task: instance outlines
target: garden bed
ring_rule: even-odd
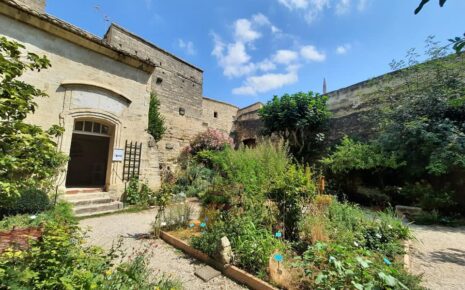
[[[187,243],[183,240],[168,232],[162,231],[159,237],[169,244],[202,262],[207,264],[215,268],[220,271],[226,276],[242,284],[246,285],[252,289],[263,290],[276,290],[277,288],[247,272],[242,270],[236,266],[230,265],[225,265],[213,259],[206,254],[194,248]]]

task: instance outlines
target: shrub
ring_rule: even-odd
[[[312,179],[310,168],[294,165],[289,165],[286,172],[275,181],[274,187],[268,194],[269,197],[277,203],[280,213],[278,220],[282,220],[284,223],[284,235],[286,239],[293,240],[298,240],[298,224],[302,217],[303,208],[308,204],[315,194],[316,190],[316,186]]]
[[[206,150],[217,151],[221,150],[230,145],[232,145],[232,140],[227,134],[222,132],[218,130],[209,128],[207,131],[198,134],[190,144],[190,153],[194,155],[199,152]]]
[[[161,140],[166,130],[166,128],[164,124],[164,119],[161,115],[159,111],[160,106],[160,102],[157,97],[154,93],[151,93],[150,98],[148,118],[148,131],[149,133],[154,139],[157,142]]]
[[[115,261],[119,258],[121,263],[123,257],[119,257],[119,245],[106,254],[101,248],[84,245],[83,235],[80,231],[74,218],[69,204],[59,203],[54,210],[39,214],[36,219],[30,219],[19,226],[29,226],[39,223],[43,225],[43,234],[40,240],[30,241],[30,247],[24,251],[11,248],[0,254],[0,289],[7,289],[153,289],[157,287],[164,289],[181,289],[179,283],[163,278],[153,283],[146,258],[140,253],[135,253],[135,258],[114,266]],[[9,218],[10,223],[22,219]]]
[[[398,265],[383,257],[370,251],[343,246],[338,244],[317,242],[314,246],[310,246],[304,254],[301,262],[295,265],[303,268],[307,279],[305,286],[314,289],[414,289],[418,288],[418,278],[410,275],[402,269],[402,265]]]
[[[247,216],[229,217],[223,221],[219,221],[208,227],[201,236],[192,238],[191,243],[194,247],[204,252],[213,257],[216,255],[217,245],[220,240],[223,236],[227,236],[230,241],[234,255],[234,263],[245,270],[255,274],[261,273],[263,275],[267,270],[269,258],[276,249],[284,249],[284,244],[280,241],[269,231],[256,225],[251,217]]]
[[[22,191],[19,196],[12,196],[3,201],[0,207],[0,217],[9,215],[26,214],[36,214],[45,211],[51,207],[50,199],[46,192],[38,189],[27,189]]]
[[[131,205],[150,206],[155,204],[155,193],[150,189],[146,183],[142,182],[142,184],[136,177],[132,177],[127,185],[127,186],[123,195],[123,201],[126,203]]]

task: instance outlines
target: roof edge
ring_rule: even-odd
[[[150,61],[121,50],[107,43],[102,39],[76,26],[56,17],[50,15],[46,13],[42,13],[10,0],[0,0],[0,14],[43,31],[72,43],[108,57],[114,60],[144,71],[151,74],[157,65]],[[32,17],[24,17],[21,13],[25,13]]]
[[[166,50],[159,47],[153,43],[134,33],[119,25],[115,23],[111,23],[111,24],[108,29],[104,36],[104,39],[106,39],[108,34],[110,31],[112,27],[116,28],[129,35],[150,46],[153,48],[158,50],[167,55],[172,57],[177,60],[203,73],[203,69],[200,68],[175,55]]]
[[[222,104],[230,106],[235,108],[239,110],[239,107],[236,106],[232,104],[222,101],[221,101],[214,99],[203,96],[202,98],[206,100],[211,101]]]

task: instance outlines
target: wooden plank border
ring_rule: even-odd
[[[224,265],[217,261],[211,258],[207,255],[199,250],[195,249],[185,242],[168,233],[164,231],[161,231],[160,238],[169,244],[176,248],[181,250],[187,254],[215,268],[220,271],[226,276],[242,284],[246,285],[252,289],[261,290],[278,290],[274,286],[250,274],[235,266],[231,265]]]

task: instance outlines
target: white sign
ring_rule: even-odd
[[[119,162],[123,161],[124,155],[124,149],[114,149],[113,156],[113,161],[115,161]]]

